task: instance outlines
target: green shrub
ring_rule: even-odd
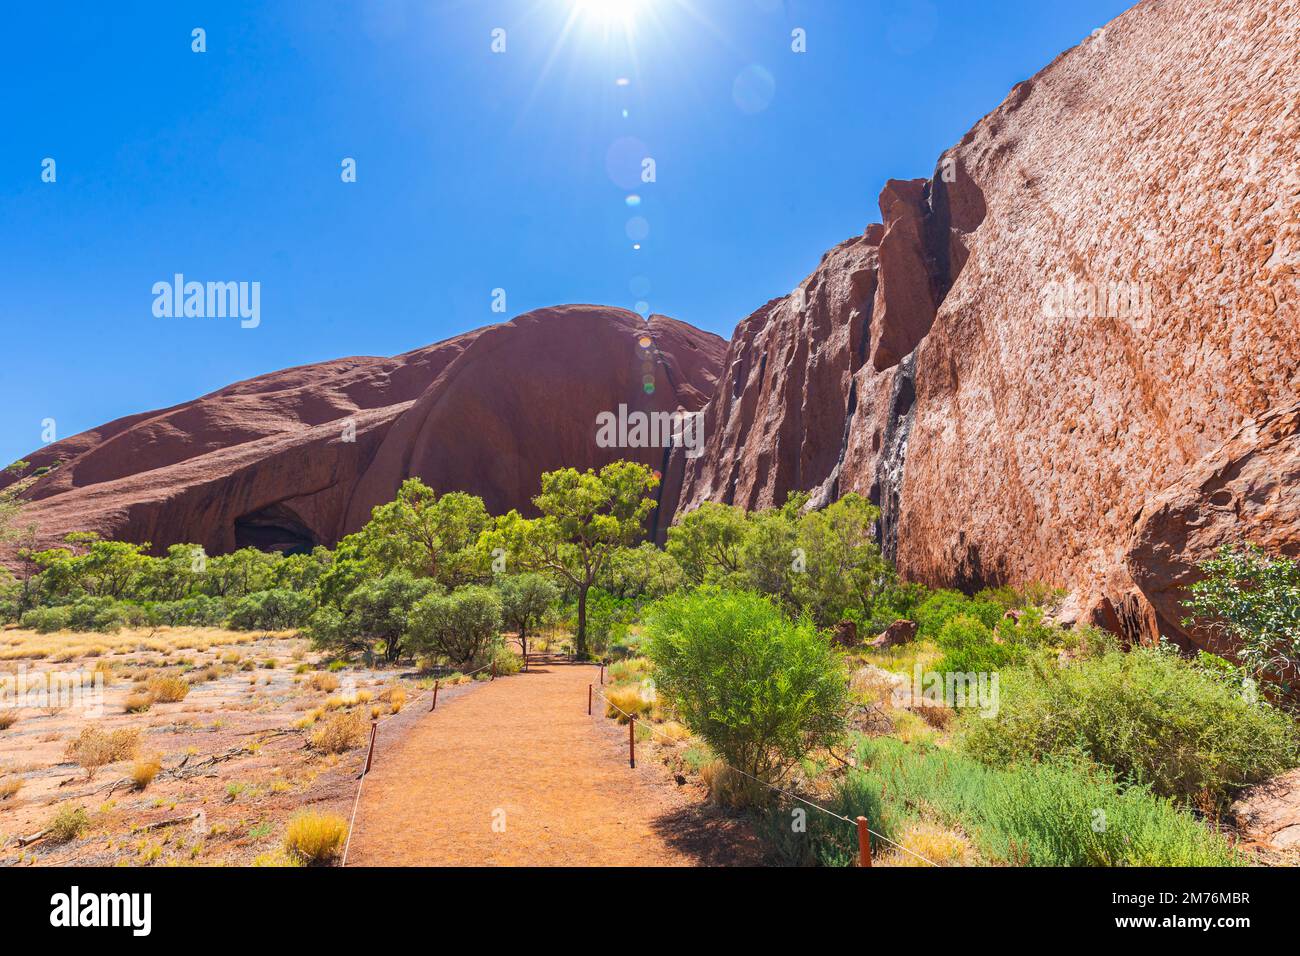
[[[314,616],[310,623],[313,640],[320,646],[369,651],[381,642],[384,658],[390,663],[396,662],[400,656],[410,627],[415,604],[423,598],[437,592],[438,585],[429,578],[418,578],[406,571],[396,571],[380,578],[365,581],[344,598],[341,612]]]
[[[1220,866],[1241,864],[1225,839],[1183,809],[1140,788],[1121,788],[1100,769],[1058,757],[1001,770],[941,749],[882,737],[863,740],[856,751],[858,769],[844,775],[831,807],[846,816],[866,815],[872,829],[894,839],[904,821],[924,818],[967,833],[986,860],[1017,865],[1052,866]],[[810,813],[810,840],[821,863],[844,864],[856,857],[856,836],[847,824],[812,826]]]
[[[841,661],[827,639],[806,618],[792,623],[770,600],[752,592],[733,592],[707,587],[688,594],[668,596],[650,607],[646,618],[647,646],[659,692],[667,696],[686,725],[732,766],[767,781],[776,781],[809,750],[831,744],[841,735],[848,704],[847,678]]]
[[[501,618],[501,600],[492,589],[475,584],[457,589],[448,595],[432,594],[419,600],[411,610],[409,623],[411,644],[418,653],[445,658],[456,665],[468,668],[489,659],[498,641]]]
[[[21,620],[22,626],[46,633],[61,630],[110,633],[129,625],[138,625],[144,623],[147,616],[141,607],[106,597],[90,597],[84,596],[73,603],[52,607],[34,608],[23,614]]]
[[[960,614],[948,619],[938,634],[937,643],[945,653],[943,658],[935,664],[933,670],[943,673],[954,672],[958,673],[998,671],[1023,659],[1024,651],[1018,644],[994,643],[994,632],[977,618],[966,614]]]
[[[58,809],[55,814],[47,824],[49,838],[56,843],[67,843],[81,835],[89,825],[89,819],[85,810],[80,807],[74,807],[65,804]]]
[[[310,596],[285,589],[271,589],[252,593],[238,600],[231,610],[229,618],[230,628],[238,630],[285,630],[305,625],[314,609],[314,603]]]
[[[22,627],[42,633],[49,633],[69,628],[69,612],[67,607],[42,607],[31,609],[22,615],[20,621]]]
[[[976,601],[955,590],[942,589],[933,592],[915,607],[912,616],[918,625],[918,637],[937,640],[944,626],[950,619],[962,615],[974,618],[991,630],[1004,615],[1005,609],[999,604],[989,601]]]
[[[1183,623],[1189,626],[1196,624],[1225,637],[1236,647],[1236,656],[1254,676],[1269,678],[1295,708],[1300,695],[1297,678],[1300,673],[1300,562],[1283,557],[1272,558],[1253,544],[1239,547],[1224,546],[1215,558],[1201,564],[1200,569],[1207,577],[1189,586],[1191,597],[1185,604],[1193,616]]]
[[[200,594],[191,597],[173,601],[161,601],[148,604],[147,609],[150,623],[171,626],[219,626],[225,622],[229,612],[226,604],[222,599]]]
[[[1103,767],[1113,770],[1123,782],[1147,785],[1153,792],[1210,811],[1225,804],[1235,791],[1295,765],[1299,756],[1295,731],[1287,717],[1263,703],[1254,702],[1165,647],[1107,652],[1063,667],[1045,661],[1001,673],[1000,706],[994,718],[966,717],[961,727],[965,750],[989,765],[1003,765],[1058,754],[1081,752]]]

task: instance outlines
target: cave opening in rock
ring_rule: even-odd
[[[250,547],[265,551],[279,551],[286,555],[310,553],[319,542],[314,532],[292,509],[282,503],[277,503],[237,518],[234,525],[236,548]]]

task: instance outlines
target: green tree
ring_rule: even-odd
[[[207,558],[202,577],[202,587],[204,592],[216,597],[235,598],[271,588],[274,582],[275,568],[284,557],[278,553],[262,551],[249,547],[228,554]]]
[[[482,554],[477,547],[480,535],[491,526],[491,520],[481,498],[461,492],[451,492],[440,496],[416,478],[404,481],[394,502],[374,507],[371,520],[359,534],[363,552],[377,560],[385,570],[405,569],[414,574],[431,578],[449,589],[484,578],[486,569]]]
[[[445,657],[454,664],[467,669],[486,660],[497,644],[501,619],[502,601],[492,588],[469,584],[448,594],[431,594],[418,601],[410,612],[410,641],[418,652]]]
[[[1235,646],[1236,656],[1254,677],[1272,681],[1284,696],[1293,700],[1297,697],[1300,674],[1300,561],[1270,556],[1254,544],[1222,546],[1215,557],[1198,565],[1205,578],[1189,586],[1190,597],[1183,603],[1191,613],[1184,626],[1200,626],[1225,638]]]
[[[634,548],[619,548],[611,554],[600,584],[610,594],[623,599],[657,599],[682,588],[687,580],[683,571],[672,555],[649,542],[644,542]]]
[[[428,578],[417,578],[403,570],[363,582],[343,599],[341,608],[333,606],[323,607],[311,616],[308,631],[317,646],[348,650],[362,650],[368,654],[379,650],[390,665],[399,659],[409,629],[411,610],[417,602],[437,590],[437,584]]]
[[[501,618],[507,628],[517,631],[522,655],[527,656],[527,638],[529,630],[540,626],[549,610],[559,599],[559,589],[544,575],[537,573],[524,573],[512,575],[501,575],[494,584],[501,601]]]
[[[819,625],[827,626],[844,617],[846,612],[857,611],[860,618],[867,616],[879,601],[885,597],[895,580],[893,568],[883,557],[874,539],[874,527],[880,513],[878,508],[856,494],[849,494],[821,510],[805,513],[799,519],[796,536],[803,571],[793,578],[793,592],[796,604],[810,612]]]
[[[676,523],[668,529],[666,548],[668,554],[674,558],[688,579],[696,585],[710,583],[725,584],[741,571],[741,548],[748,529],[744,510],[732,506],[711,502],[703,502],[698,508],[679,517]]]
[[[570,467],[542,475],[542,492],[532,500],[542,516],[533,520],[524,519],[514,510],[498,519],[494,530],[483,536],[484,549],[504,548],[521,569],[550,572],[570,584],[577,593],[577,631],[574,648],[579,657],[587,656],[587,596],[615,549],[628,546],[644,533],[644,522],[656,504],[648,495],[657,487],[659,480],[645,465],[622,461],[582,473]]]

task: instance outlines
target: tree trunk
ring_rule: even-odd
[[[586,602],[589,585],[584,584],[579,587],[578,600],[578,626],[575,641],[575,654],[577,658],[585,660],[587,656],[586,637]]]

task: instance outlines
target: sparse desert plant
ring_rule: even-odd
[[[47,835],[54,843],[67,843],[81,835],[89,825],[89,818],[84,809],[65,804],[58,809],[46,826]]]
[[[182,700],[189,694],[190,684],[182,677],[171,675],[158,675],[147,681],[146,687],[156,702],[177,702]]]
[[[646,694],[640,685],[627,684],[623,685],[607,687],[604,692],[607,703],[605,716],[616,719],[620,723],[627,723],[631,716],[640,716],[650,711],[653,705],[653,698]]]
[[[139,730],[135,728],[122,728],[107,733],[94,727],[85,727],[77,738],[68,744],[65,753],[66,757],[81,766],[87,773],[88,779],[92,779],[101,767],[133,756],[138,746]]]
[[[133,764],[129,775],[135,788],[142,791],[147,788],[161,769],[161,760],[156,756],[139,757]]]
[[[391,713],[399,713],[407,701],[407,695],[405,690],[399,687],[390,689],[383,696],[387,701]]]
[[[286,830],[285,851],[308,865],[321,865],[332,861],[342,849],[348,833],[348,823],[341,817],[333,814],[310,812],[305,812],[296,815],[291,819]]]
[[[317,672],[312,674],[308,681],[311,687],[316,691],[330,693],[338,689],[340,683],[338,678],[333,674],[326,672]]]
[[[0,709],[0,730],[5,730],[12,726],[17,721],[19,714],[17,708],[8,708],[4,709]]]
[[[0,783],[0,802],[12,799],[22,787],[24,782],[22,778],[17,777],[13,777]]]
[[[136,692],[128,695],[125,699],[123,705],[126,713],[142,713],[147,712],[154,702],[152,695],[146,692]]]
[[[335,714],[309,737],[312,748],[324,753],[342,753],[360,745],[365,738],[367,730],[367,722],[361,714]]]

